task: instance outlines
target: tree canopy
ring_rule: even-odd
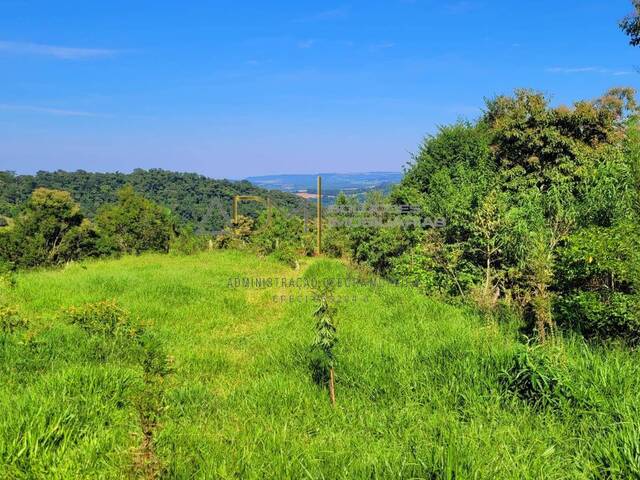
[[[629,42],[632,46],[636,46],[640,45],[640,0],[631,0],[634,8],[634,12],[621,20],[620,25],[621,29],[629,36]]]
[[[94,218],[102,205],[117,202],[117,191],[129,184],[137,192],[154,202],[170,209],[181,224],[192,224],[196,232],[210,232],[222,230],[230,219],[233,195],[256,195],[270,198],[273,205],[291,209],[301,208],[303,202],[299,197],[285,192],[269,191],[259,188],[246,181],[214,180],[198,174],[172,172],[159,169],[142,170],[138,168],[129,174],[117,173],[92,173],[80,170],[75,172],[58,171],[54,172],[39,172],[35,175],[16,175],[10,172],[0,172],[0,215],[15,216],[20,206],[28,199],[34,189],[40,187],[68,191],[78,202],[88,218]],[[241,213],[255,219],[264,208],[261,204],[245,202],[241,206]]]

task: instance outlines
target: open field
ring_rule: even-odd
[[[529,352],[518,341],[514,327],[489,323],[471,313],[427,299],[411,289],[389,285],[343,287],[336,293],[350,296],[350,301],[338,304],[337,405],[332,409],[326,390],[313,383],[309,366],[309,347],[313,338],[313,301],[273,302],[272,295],[309,293],[285,288],[231,288],[228,280],[240,277],[344,277],[349,270],[337,261],[307,259],[298,272],[271,261],[233,250],[188,256],[151,255],[73,264],[61,270],[19,273],[13,286],[3,285],[4,301],[18,309],[20,318],[29,320],[28,330],[2,335],[0,358],[0,477],[5,478],[335,478],[640,478],[640,355],[618,346],[592,347],[568,338]],[[65,308],[113,299],[160,342],[144,344],[171,357],[170,369],[149,380],[148,367],[126,338],[94,334],[70,322],[62,312]],[[514,364],[528,382],[518,382]]]

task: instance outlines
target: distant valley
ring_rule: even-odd
[[[341,191],[348,195],[364,196],[367,191],[378,190],[388,192],[392,186],[400,182],[403,173],[397,172],[366,172],[362,173],[320,173],[322,180],[323,194],[327,200],[333,198]],[[304,198],[315,198],[317,186],[317,175],[305,174],[282,174],[280,175],[272,175],[248,177],[246,180],[259,187],[293,193]]]

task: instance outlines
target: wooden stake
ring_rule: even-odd
[[[233,199],[233,220],[237,225],[238,219],[238,197],[236,194]]]
[[[272,216],[272,212],[271,201],[269,197],[267,197],[267,214],[268,220],[267,222],[270,227],[271,224]]]
[[[304,219],[303,230],[305,234],[307,231],[307,209],[308,203],[306,199],[304,199],[304,204],[303,211]]]
[[[317,178],[317,248],[316,254],[319,255],[321,254],[321,249],[322,227],[322,180],[320,175]]]
[[[331,404],[335,407],[335,392],[334,373],[334,369],[330,367],[330,377],[329,388]]]

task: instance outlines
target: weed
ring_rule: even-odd
[[[80,307],[69,307],[66,311],[66,316],[70,323],[79,326],[91,334],[95,334],[109,336],[125,335],[136,336],[138,333],[136,328],[131,321],[128,312],[118,306],[114,300],[86,304]]]
[[[502,376],[503,381],[509,391],[513,393],[526,402],[536,407],[561,407],[564,402],[576,404],[576,398],[572,391],[563,367],[552,356],[549,352],[549,348],[538,345],[533,347],[525,346],[517,349],[510,367]]]
[[[8,335],[20,330],[26,329],[28,326],[28,321],[20,316],[17,309],[6,306],[4,307],[0,307],[0,332],[4,335]]]

